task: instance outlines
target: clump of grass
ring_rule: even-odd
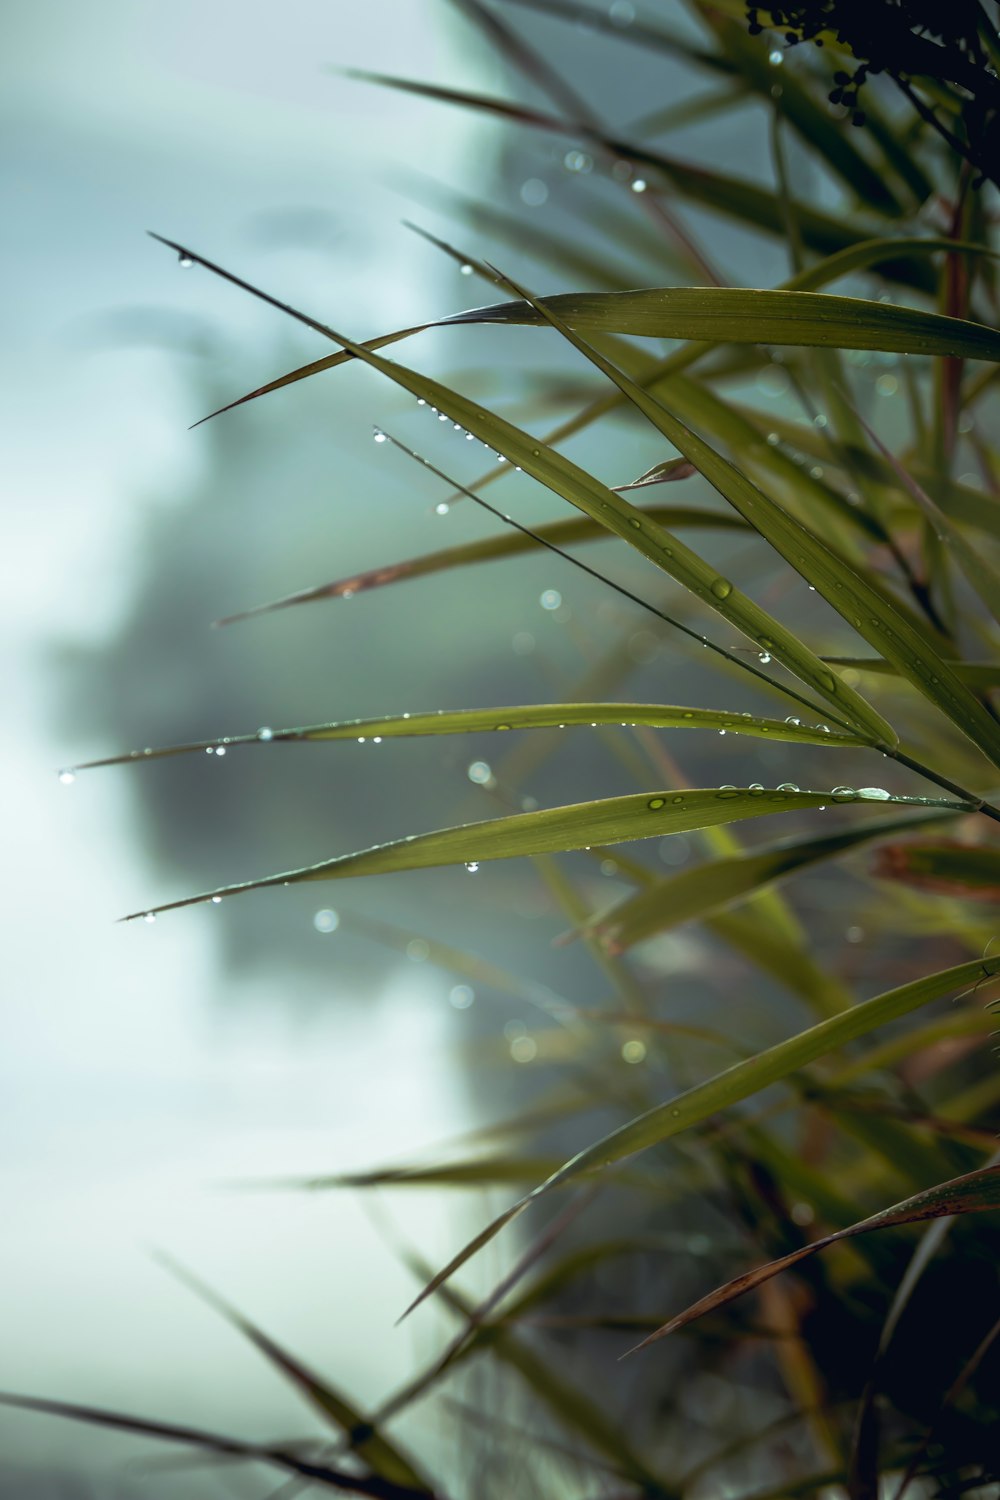
[[[526,86],[550,96],[547,109],[404,79],[376,79],[567,143],[577,212],[612,226],[619,262],[556,232],[522,239],[560,286],[544,298],[495,266],[522,230],[489,203],[466,206],[482,257],[431,238],[490,287],[491,304],[446,320],[546,338],[573,375],[551,377],[569,413],[544,435],[382,351],[432,323],[356,342],[169,238],[169,248],[306,324],[334,349],[230,405],[359,361],[489,447],[493,461],[481,478],[454,482],[437,459],[378,429],[385,449],[439,477],[443,504],[481,504],[498,524],[489,539],[377,566],[262,607],[317,607],[445,570],[499,563],[543,546],[655,619],[672,646],[740,706],[621,701],[604,694],[273,729],[143,753],[142,758],[288,741],[526,732],[473,777],[506,808],[486,821],[439,829],[151,908],[155,912],[274,885],[531,858],[575,938],[587,946],[611,999],[587,1010],[451,945],[424,940],[443,969],[539,1001],[540,1025],[511,1041],[512,1065],[539,1058],[568,1083],[484,1150],[298,1186],[507,1183],[526,1190],[441,1269],[412,1263],[420,1283],[456,1316],[457,1335],[425,1371],[376,1414],[364,1412],[228,1308],[218,1305],[332,1425],[333,1444],[274,1449],[52,1403],[25,1403],[276,1466],[305,1482],[384,1497],[510,1493],[512,1453],[525,1494],[683,1496],[812,1493],[959,1493],[998,1484],[999,1168],[994,1150],[1000,1078],[985,1040],[999,967],[987,905],[1000,894],[998,656],[1000,457],[991,435],[1000,362],[995,257],[996,29],[981,6],[953,7],[938,31],[917,7],[835,5],[768,7],[691,3],[701,34],[559,0],[521,0],[509,7],[460,4]],[[631,134],[610,127],[508,14],[519,8],[594,29],[596,46],[634,46],[680,60],[711,87],[686,105],[649,98]],[[474,1475],[409,1456],[385,1428],[455,1373],[488,1359],[528,1389],[540,1417],[527,1440],[493,1413],[460,1407],[461,1427],[493,1455]],[[678,1016],[654,966],[634,962],[683,924],[698,922],[732,972],[754,977],[754,1015]],[[529,759],[557,758],[574,725],[602,732],[639,791],[540,809],[519,806]],[[766,115],[774,159],[770,186],[690,163],[669,149],[672,130],[739,111]],[[599,475],[563,452],[572,436],[622,415],[657,436],[663,458],[639,478]],[[785,251],[789,266],[780,286],[729,285],[714,238],[691,228],[690,207],[730,221]],[[491,1296],[477,1304],[457,1284],[462,1267],[504,1228],[548,1199],[553,1213]],[[833,942],[821,908],[795,898],[806,873],[848,863],[862,883],[846,942]],[[519,470],[578,512],[535,526],[486,499]],[[690,784],[672,757],[724,733],[740,785]],[[836,213],[791,190],[785,157],[793,137],[842,206]],[[652,840],[690,835],[702,862],[666,876],[646,858]],[[772,744],[795,751],[798,782],[767,785]],[[658,496],[692,477],[714,493],[710,508]],[[595,899],[588,869],[600,861],[624,888],[614,901]],[[647,258],[650,228],[680,273],[664,286]],[[780,590],[800,580],[829,610],[785,608]],[[606,567],[582,562],[577,547],[616,538]],[[625,559],[644,560],[643,584],[626,588],[616,577]],[[371,936],[397,946],[413,935],[370,923]],[[594,264],[598,290],[579,286],[581,254]],[[780,413],[759,402],[771,384],[788,394]],[[879,50],[888,36],[908,40],[888,61]]]

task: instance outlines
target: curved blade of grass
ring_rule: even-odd
[[[510,1157],[506,1155],[474,1158],[457,1162],[420,1166],[393,1167],[307,1178],[291,1178],[252,1184],[257,1187],[310,1191],[350,1188],[362,1189],[387,1186],[481,1187],[486,1186],[520,1185],[538,1180],[539,1174],[553,1171],[559,1162],[554,1157]]]
[[[728,1109],[840,1047],[949,993],[962,992],[1000,973],[1000,956],[967,962],[922,978],[877,996],[754,1055],[643,1114],[576,1154],[557,1172],[491,1222],[430,1280],[408,1312],[429,1296],[516,1217],[555,1188],[598,1166],[608,1166],[678,1135],[720,1111]]]
[[[544,299],[544,308],[573,328],[587,332],[694,341],[869,350],[920,355],[946,355],[1000,362],[1000,332],[985,325],[907,307],[810,290],[718,287],[659,287],[631,291],[557,294]],[[534,303],[518,301],[472,309],[438,321],[438,327],[459,324],[495,324],[536,325],[545,321]]]
[[[160,1252],[154,1258],[184,1285],[241,1333],[284,1376],[296,1387],[314,1409],[346,1438],[350,1449],[377,1475],[391,1482],[425,1494],[430,1490],[429,1481],[414,1466],[410,1459],[376,1429],[369,1418],[332,1387],[294,1358],[179,1262]]]
[[[1000,765],[1000,725],[919,631],[859,574],[660,403],[553,315],[547,304],[534,303],[558,331],[602,370],[747,521],[871,644],[900,669],[995,765]],[[881,721],[888,733],[882,737],[890,746],[899,742],[890,726]],[[524,292],[505,278],[515,290]]]
[[[630,1353],[644,1348],[762,1284],[774,1276],[836,1243],[855,1236],[887,1228],[956,1215],[997,1210],[1000,1206],[1000,1166],[991,1166],[972,1172],[917,1194],[848,1227],[834,1232],[736,1278],[701,1299],[665,1324]]]
[[[241,736],[223,737],[175,746],[132,752],[82,764],[73,770],[145,761],[182,754],[222,750],[243,744],[272,744],[276,742],[354,740],[379,742],[386,739],[515,730],[607,725],[634,727],[637,723],[657,728],[700,729],[803,744],[857,746],[865,743],[854,736],[836,733],[813,726],[727,711],[643,704],[595,702],[591,703],[529,705],[453,711],[444,710],[354,720],[297,728],[274,729]]]
[[[659,880],[655,885],[626,900],[589,924],[603,943],[618,953],[656,934],[745,899],[747,895],[770,886],[800,870],[839,857],[873,841],[915,831],[911,820],[896,819],[840,830],[828,836],[795,841],[750,854],[713,861]],[[930,821],[953,814],[937,814]],[[1000,871],[1000,854],[996,859]]]
[[[522,532],[504,533],[369,570],[356,575],[302,590],[278,600],[225,617],[214,623],[223,627],[267,612],[330,598],[352,597],[357,593],[451,569],[532,553],[539,548],[535,537],[560,548],[608,539],[607,528],[586,516],[578,516],[534,528],[534,537]],[[667,505],[642,506],[641,513],[657,524],[681,528],[747,531],[747,526],[741,517],[691,506]],[[633,486],[620,486],[621,491]]]
[[[919,238],[897,236],[861,241],[834,254],[795,274],[784,285],[788,290],[816,291],[836,280],[906,254],[918,253],[924,255],[939,251],[968,255],[981,255],[995,260],[1000,254],[986,245],[970,241],[953,241],[944,236],[923,236]]]
[[[883,249],[888,246],[921,256],[952,245],[947,239],[927,237],[916,240],[892,240],[868,239],[849,245],[792,278],[777,290],[815,291],[839,277],[886,260]],[[196,426],[259,397],[347,362],[353,355],[342,349],[337,353],[309,363],[273,380],[208,414]],[[378,348],[451,321],[446,318],[416,325],[384,335],[365,344],[369,348]],[[679,368],[692,362],[713,347],[710,342],[675,352],[664,368]],[[193,256],[199,264],[257,296],[265,294],[201,256]],[[264,299],[330,338],[334,335],[325,326],[266,295]],[[456,259],[454,248],[414,225],[408,226]],[[180,253],[191,253],[162,236],[150,234],[155,239]],[[991,253],[972,243],[954,246],[968,253]],[[479,265],[475,257],[462,255],[462,264]],[[613,404],[619,404],[623,398],[618,397]],[[728,336],[726,342],[735,342]]]
[[[987,845],[968,845],[951,842],[937,845],[917,844],[889,845],[878,851],[878,858],[873,872],[878,878],[905,882],[923,889],[954,897],[995,903],[1000,901],[1000,847]]]
[[[214,1454],[274,1465],[313,1483],[328,1485],[339,1491],[371,1496],[375,1500],[436,1500],[436,1492],[404,1486],[376,1476],[363,1476],[336,1469],[329,1464],[309,1462],[286,1449],[255,1444],[183,1425],[158,1422],[103,1408],[0,1392],[0,1406],[56,1416],[69,1420],[198,1448]]]
[[[315,865],[210,891],[130,914],[124,921],[153,917],[157,913],[235,895],[251,890],[309,881],[398,872],[563,851],[692,831],[763,815],[824,808],[832,801],[855,801],[868,807],[892,804],[971,810],[970,804],[894,796],[876,803],[865,798],[864,791],[837,798],[826,792],[789,792],[759,788],[740,789],[726,787],[630,795],[512,815],[413,836],[334,858]]]
[[[1000,686],[1000,663],[978,662],[965,662],[948,659],[947,664],[950,670],[971,688],[979,690]],[[880,658],[867,658],[831,656],[822,658],[832,665],[881,676],[902,676],[901,670],[893,663]]]

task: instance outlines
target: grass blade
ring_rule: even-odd
[[[593,702],[509,706],[455,711],[442,710],[345,721],[298,728],[270,729],[246,735],[223,737],[170,747],[130,752],[73,767],[80,770],[199,752],[224,752],[235,745],[347,740],[380,742],[385,739],[516,730],[608,725],[632,728],[639,724],[662,729],[671,728],[700,729],[803,744],[860,747],[864,742],[855,737],[803,724],[728,711],[644,704]]]
[[[396,1446],[380,1434],[369,1418],[326,1382],[309,1370],[204,1283],[171,1257],[158,1253],[155,1258],[172,1274],[242,1334],[302,1394],[309,1404],[345,1438],[350,1449],[379,1477],[422,1494],[429,1491],[428,1481]]]
[[[693,831],[744,819],[784,812],[824,809],[831,801],[852,801],[870,808],[890,803],[918,808],[935,807],[972,811],[968,804],[928,799],[890,796],[874,788],[834,793],[781,791],[754,787],[746,789],[724,787],[621,796],[503,817],[417,835],[330,859],[319,864],[210,891],[134,913],[122,920],[148,919],[161,912],[220,899],[253,890],[302,882],[397,872],[459,864],[475,867],[482,861],[557,852]]]
[[[839,857],[873,841],[917,830],[906,820],[893,819],[874,824],[843,829],[825,837],[799,840],[738,857],[715,860],[665,878],[592,921],[590,925],[605,945],[618,953],[654,935],[743,900],[747,896],[814,865]],[[996,875],[1000,880],[1000,854],[996,861]],[[896,845],[906,855],[909,845]]]
[[[883,1229],[961,1214],[994,1211],[1000,1208],[1000,1166],[991,1166],[964,1175],[915,1195],[850,1226],[823,1237],[736,1278],[700,1300],[668,1322],[630,1352],[643,1349],[806,1259],[836,1243],[855,1236]]]

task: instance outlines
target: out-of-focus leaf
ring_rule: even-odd
[[[878,1230],[960,1214],[994,1211],[1000,1207],[1000,1167],[992,1166],[969,1173],[915,1195],[852,1225],[817,1240],[732,1280],[700,1300],[668,1322],[636,1347],[642,1349],[732,1300],[813,1255],[842,1240]]]
[[[746,898],[752,892],[768,886],[803,869],[847,854],[869,842],[912,831],[906,820],[892,819],[876,824],[841,830],[829,835],[790,842],[772,848],[727,859],[716,860],[659,880],[656,884],[591,920],[600,939],[618,953],[652,936]],[[908,845],[895,845],[905,853]],[[1000,873],[1000,853],[996,867]]]
[[[938,807],[967,811],[967,804],[935,799],[884,797],[879,789],[861,789],[837,795],[823,792],[795,792],[756,788],[726,787],[629,795],[531,812],[414,835],[299,869],[210,891],[131,914],[122,920],[136,919],[253,890],[308,881],[397,872],[447,865],[477,865],[481,861],[556,852],[690,831],[776,813],[821,809],[835,801],[851,801],[870,808],[890,803],[918,808]]]
[[[882,262],[910,253],[925,255],[940,251],[957,254],[997,258],[997,253],[986,245],[969,241],[960,241],[941,236],[912,237],[894,236],[859,242],[820,261],[798,272],[784,284],[788,289],[817,290],[844,276],[876,266]]]
[[[743,179],[696,166],[637,142],[624,140],[604,131],[598,136],[602,149],[660,176],[677,195],[721,215],[761,231],[782,237],[786,230],[786,217],[774,191]],[[596,134],[582,125],[516,103],[479,94],[353,69],[349,75],[377,85],[496,116],[521,125],[579,139]],[[856,233],[841,219],[796,200],[793,208],[803,243],[818,254],[831,254],[872,235],[873,231]],[[901,257],[899,261],[885,264],[883,274],[905,284],[931,289],[923,268]]]
[[[176,746],[132,752],[79,765],[79,770],[114,764],[132,763],[181,754],[223,750],[239,745],[297,741],[370,741],[377,743],[386,739],[528,729],[611,726],[701,729],[804,744],[858,747],[865,743],[855,736],[827,731],[815,726],[728,711],[645,704],[596,702],[504,706],[486,709],[420,712],[296,728],[268,729],[247,735],[223,737]]]
[[[376,568],[300,591],[275,601],[221,619],[216,624],[226,625],[272,611],[331,598],[350,598],[361,592],[451,569],[523,555],[537,551],[540,544],[535,537],[561,549],[579,543],[608,540],[607,529],[587,516],[578,516],[534,528],[534,537],[519,531],[511,531]],[[741,517],[691,506],[649,505],[640,511],[656,524],[681,528],[746,531],[746,524]]]
[[[426,1286],[412,1307],[431,1294],[515,1218],[550,1191],[598,1165],[608,1166],[678,1135],[716,1113],[728,1109],[844,1045],[947,994],[978,985],[1000,973],[1000,955],[960,964],[881,994],[738,1063],[723,1072],[657,1106],[576,1154],[556,1173],[486,1226]]]
[[[802,998],[817,1014],[828,1017],[851,1009],[853,1002],[851,991],[833,972],[811,954],[808,941],[786,937],[762,924],[757,918],[751,903],[742,910],[717,911],[703,918],[707,930],[716,938],[730,946],[788,990]]]
[[[935,845],[919,844],[889,844],[877,851],[873,873],[881,879],[905,882],[925,890],[953,897],[996,903],[1000,900],[1000,847],[984,845],[966,845],[954,841]]]
[[[422,1166],[411,1165],[299,1178],[285,1178],[252,1183],[254,1187],[308,1191],[321,1191],[346,1188],[362,1189],[384,1187],[437,1187],[476,1188],[533,1183],[544,1173],[551,1173],[560,1163],[557,1158],[540,1156],[522,1157],[492,1155]],[[633,1186],[640,1180],[635,1176]]]
[[[1000,686],[1000,663],[978,662],[966,662],[950,659],[947,663],[950,670],[971,688],[978,690]],[[884,659],[831,656],[822,658],[834,666],[882,676],[899,676],[903,675],[895,664]]]
[[[177,1278],[239,1331],[305,1398],[314,1408],[344,1436],[350,1448],[377,1475],[395,1485],[422,1493],[429,1493],[430,1483],[399,1448],[380,1433],[369,1418],[326,1381],[322,1380],[189,1271],[170,1257],[160,1255],[156,1258]]]
[[[352,1474],[326,1463],[309,1461],[289,1449],[255,1444],[187,1426],[157,1422],[102,1408],[4,1393],[0,1393],[0,1405],[15,1409],[31,1411],[201,1449],[212,1454],[270,1464],[310,1482],[326,1485],[338,1491],[372,1496],[374,1500],[435,1500],[435,1492],[401,1485],[381,1477]]]

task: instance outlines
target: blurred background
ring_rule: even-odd
[[[223,1321],[153,1263],[151,1248],[167,1249],[364,1404],[380,1401],[437,1345],[434,1310],[392,1327],[415,1287],[358,1195],[234,1191],[252,1182],[399,1163],[515,1111],[545,1068],[531,1036],[533,1018],[567,1000],[597,1004],[607,986],[580,945],[553,948],[567,921],[528,862],[272,891],[119,927],[115,918],[145,906],[511,806],[564,802],[662,784],[671,767],[637,751],[628,766],[585,729],[555,758],[550,735],[497,751],[495,735],[380,744],[278,745],[88,772],[60,785],[60,767],[134,748],[340,718],[588,694],[759,709],[720,674],[708,680],[646,614],[544,553],[212,629],[212,620],[327,580],[497,531],[495,522],[371,433],[384,427],[468,482],[493,460],[368,370],[351,367],[292,387],[189,431],[199,417],[330,348],[320,337],[144,237],[148,228],[178,241],[355,338],[496,299],[402,222],[405,218],[550,290],[545,235],[560,233],[626,285],[678,279],[674,250],[635,201],[634,239],[608,243],[598,206],[623,180],[580,185],[595,163],[571,141],[514,134],[483,118],[343,76],[358,67],[496,94],[513,87],[494,51],[444,0],[265,4],[39,0],[8,14],[2,72],[5,329],[0,355],[7,423],[4,618],[7,807],[4,862],[5,1040],[2,1057],[2,1386],[256,1437],[311,1430],[296,1398]],[[36,1416],[0,1413],[2,1495],[190,1494],[191,1474],[135,1469],[144,1446]],[[545,335],[469,329],[428,334],[400,353],[524,423],[548,424],[581,392],[580,371]],[[681,103],[701,86],[679,64],[519,11],[520,30],[550,48],[611,125],[628,121],[644,94]],[[705,969],[706,937],[685,929],[643,954],[645,976],[672,981],[671,1015],[694,1018],[739,977],[744,1002],[754,990],[731,954]],[[386,1200],[400,1233],[438,1264],[506,1198],[414,1190]],[[674,133],[686,153],[769,181],[766,113],[728,113]],[[697,737],[672,770],[695,785],[802,769],[803,753]],[[692,210],[686,216],[736,281],[768,285],[787,272],[780,249]],[[573,448],[610,483],[623,483],[670,454],[643,432],[603,424]],[[737,553],[763,604],[827,620],[812,594],[722,532],[709,545],[722,564]],[[851,978],[852,902],[837,874],[818,874],[805,890],[830,921],[817,937]],[[434,961],[441,943],[522,976],[517,995]],[[494,493],[530,523],[564,513],[554,498],[512,475]],[[656,591],[644,564],[602,547],[587,554],[632,588]],[[617,893],[615,864],[572,863],[594,906]],[[267,1493],[229,1470],[198,1472],[200,1494]],[[755,400],[779,406],[788,385],[777,366],[756,379]],[[693,852],[677,837],[647,855],[667,871]],[[600,12],[625,34],[636,9],[618,0]],[[709,498],[698,478],[683,485],[685,504]],[[790,143],[792,176],[808,168]]]

